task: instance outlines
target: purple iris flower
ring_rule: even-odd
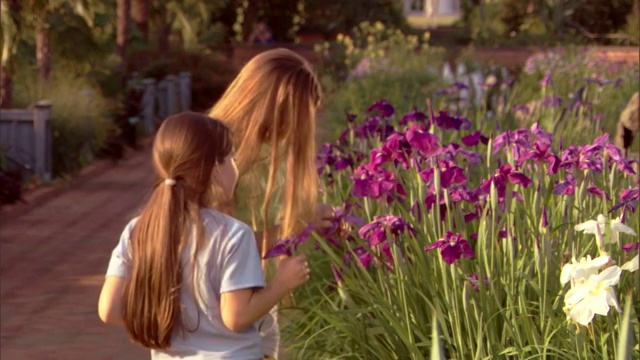
[[[266,259],[281,256],[291,256],[297,249],[299,245],[306,242],[310,237],[313,231],[313,228],[310,224],[308,227],[298,234],[295,234],[285,239],[278,241],[272,248],[268,250],[264,257]]]
[[[546,72],[543,78],[540,82],[540,86],[541,88],[545,88],[553,85],[553,79],[550,73],[548,72]]]
[[[536,141],[534,144],[534,148],[519,158],[517,163],[520,167],[526,160],[532,159],[537,162],[544,162],[549,164],[547,171],[547,175],[551,175],[557,173],[560,163],[561,163],[560,158],[553,153],[549,144],[543,143],[545,142],[540,143]]]
[[[341,283],[343,280],[343,275],[342,277],[343,269],[339,267],[332,264],[331,267],[334,278],[336,282],[337,283]]]
[[[559,195],[573,195],[575,191],[576,183],[575,178],[571,175],[567,175],[566,179],[565,180],[561,182],[557,182],[554,186],[554,191],[553,189],[554,194]]]
[[[551,145],[553,141],[553,134],[550,133],[545,131],[540,127],[538,123],[534,123],[531,127],[530,130],[531,134],[535,135],[536,137],[536,142]]]
[[[478,195],[476,191],[467,189],[465,186],[460,186],[454,189],[450,189],[449,194],[452,202],[456,202],[465,201],[470,204],[476,204],[479,199]]]
[[[593,145],[598,145],[602,147],[606,146],[609,142],[609,134],[607,133],[605,133],[601,135],[594,139]]]
[[[357,138],[364,139],[372,138],[377,135],[382,141],[388,136],[394,132],[394,128],[389,123],[387,119],[381,119],[376,117],[366,119],[361,125],[354,127],[354,134]]]
[[[376,216],[372,222],[361,227],[358,233],[359,236],[367,241],[371,247],[387,242],[387,231],[396,238],[403,234],[408,234],[415,236],[416,232],[414,228],[403,219],[399,217],[391,215],[386,215],[382,216]]]
[[[632,166],[630,161],[625,158],[621,150],[614,145],[609,143],[604,146],[604,151],[607,156],[611,159],[612,163],[616,165],[617,169],[622,172],[632,176],[635,175],[635,171]]]
[[[436,125],[445,130],[452,130],[469,129],[472,125],[470,121],[463,117],[454,115],[450,115],[447,111],[440,111],[438,115],[434,119]]]
[[[359,246],[352,249],[352,250],[359,262],[364,268],[368,268],[374,259],[372,254],[363,246]],[[347,264],[351,258],[351,253],[347,253],[343,261]]]
[[[346,235],[347,240],[351,240],[351,235],[343,233],[343,225],[348,225],[352,227],[362,227],[366,222],[358,216],[352,213],[352,210],[357,206],[350,202],[348,202],[340,206],[334,208],[334,216],[331,220],[331,227],[318,231],[318,233],[326,239],[330,243],[335,246],[340,246],[341,242],[340,238]]]
[[[611,83],[611,81],[606,79],[602,79],[596,76],[597,77],[589,77],[584,79],[586,83],[595,83],[599,86],[602,87],[606,85]]]
[[[574,167],[580,170],[590,170],[600,172],[603,168],[603,160],[601,151],[603,146],[599,144],[592,144],[594,145],[589,145],[578,147],[574,145],[569,146],[561,155],[561,162],[560,167],[567,169]]]
[[[622,249],[626,252],[634,252],[640,250],[640,240],[639,242],[631,243],[626,244],[622,245]]]
[[[381,99],[369,107],[366,112],[367,114],[374,113],[376,112],[382,116],[387,118],[393,116],[395,112],[395,108],[385,99]]]
[[[430,251],[439,248],[443,260],[448,264],[453,264],[462,257],[467,258],[473,258],[475,255],[474,251],[467,240],[462,238],[462,234],[455,234],[449,231],[447,231],[443,239],[437,241],[430,245],[423,247],[424,251]]]
[[[624,156],[621,150],[614,145],[610,143],[609,143],[604,146],[604,148],[605,154],[613,161],[615,162],[620,161],[624,159]]]
[[[475,164],[480,163],[483,161],[482,156],[478,153],[474,151],[470,151],[465,149],[458,149],[455,154],[459,154],[462,155],[465,160],[470,164]]]
[[[620,78],[617,78],[614,84],[614,88],[620,88],[622,87],[624,83],[624,79],[622,77],[618,77]]]
[[[411,164],[410,157],[412,153],[412,148],[409,142],[408,142],[404,133],[393,133],[386,139],[381,149],[389,157],[394,160],[395,165],[401,164],[405,170],[410,168]]]
[[[624,208],[624,212],[625,211],[635,212],[635,206],[638,201],[640,201],[640,187],[625,189],[621,191],[619,199],[620,201],[615,205],[608,211],[610,213],[620,208]]]
[[[530,114],[530,110],[529,106],[525,104],[521,104],[521,105],[514,106],[512,109],[512,112],[515,113],[521,112],[526,115],[528,115]]]
[[[404,126],[412,122],[425,123],[427,116],[422,112],[415,110],[412,111],[404,115],[399,122],[400,125]]]
[[[464,83],[457,81],[451,86],[453,87],[460,91],[463,90],[467,90],[469,89],[467,85]]]
[[[441,180],[441,186],[444,188],[448,188],[456,184],[463,184],[467,181],[467,177],[465,175],[464,170],[460,167],[456,166],[452,166],[442,171],[440,176]]]
[[[350,128],[347,128],[342,131],[337,140],[336,143],[340,145],[348,145],[350,136],[351,130]]]
[[[546,228],[547,228],[549,223],[548,221],[548,217],[547,213],[546,206],[543,206],[542,211],[541,221],[540,223],[541,227]]]
[[[474,273],[469,275],[465,278],[467,279],[474,290],[477,291],[479,290],[480,279],[479,278],[478,273]],[[489,278],[485,276],[483,279],[484,283],[487,284],[489,283]]]
[[[482,142],[484,145],[488,144],[488,138],[482,135],[480,131],[476,131],[472,133],[461,138],[462,143],[469,147],[475,146],[478,142]]]
[[[468,223],[476,219],[479,219],[480,217],[477,211],[473,211],[464,215],[464,219],[465,223]]]
[[[531,179],[522,173],[514,170],[510,164],[505,164],[500,166],[496,173],[482,184],[480,186],[481,191],[488,195],[490,192],[492,182],[496,188],[501,203],[506,193],[506,187],[507,183],[518,185],[527,188],[532,183]]]
[[[542,99],[541,105],[547,107],[556,108],[561,106],[562,104],[562,98],[561,98],[557,96],[549,96]]]
[[[438,153],[441,148],[439,142],[439,138],[431,133],[422,130],[422,127],[414,123],[409,125],[409,128],[406,133],[406,139],[411,146],[416,149],[425,157],[429,157],[434,155]]]
[[[493,141],[493,154],[497,153],[504,147],[512,147],[518,152],[522,151],[519,149],[526,149],[530,148],[529,129],[520,129],[512,132],[508,130],[501,134],[495,137]]]
[[[356,169],[352,178],[354,182],[352,193],[354,197],[367,197],[378,200],[381,196],[386,195],[386,200],[390,202],[399,197],[403,198],[406,194],[403,186],[396,178],[394,174],[385,169],[373,169],[368,165],[361,165]]]
[[[329,143],[324,143],[320,148],[317,155],[317,168],[321,171],[327,166],[332,166],[335,162],[335,158],[332,153],[333,153],[333,149],[334,145]]]
[[[608,193],[602,189],[599,188],[595,186],[590,186],[587,188],[587,192],[601,199],[611,200],[610,199],[610,197]]]

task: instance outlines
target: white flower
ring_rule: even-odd
[[[639,259],[639,255],[636,255],[633,259],[622,265],[621,268],[622,270],[626,270],[630,272],[633,272],[639,270],[639,265],[640,261]]]
[[[586,257],[582,257],[578,262],[574,257],[571,263],[565,264],[562,269],[560,279],[562,285],[564,285],[571,280],[572,287],[577,282],[584,282],[590,277],[588,276],[597,274],[600,268],[608,263],[612,259],[608,256],[601,256],[591,260],[590,254]]]
[[[604,238],[603,234],[607,231],[607,219],[603,214],[599,214],[596,220],[589,220],[575,226],[574,229],[577,231],[581,231],[587,234],[595,234],[598,247],[602,252],[604,246]],[[619,233],[624,233],[632,235],[636,235],[635,231],[621,222],[621,218],[619,217],[610,221],[611,233],[609,237],[609,242],[618,243]]]
[[[619,243],[619,233],[624,233],[635,236],[636,235],[635,231],[631,228],[621,223],[621,216],[619,217],[611,220],[612,238],[612,242],[617,243]]]
[[[587,234],[597,234],[598,227],[602,233],[606,224],[606,217],[600,213],[597,217],[597,220],[589,220],[583,223],[577,225],[573,228],[577,231],[582,231]]]
[[[621,268],[617,266],[613,266],[606,269],[599,274],[591,275],[585,282],[578,284],[569,290],[565,296],[565,311],[570,319],[582,325],[587,326],[591,321],[595,314],[606,316],[611,305],[619,312],[621,312],[614,290],[612,286],[618,284],[621,272]]]

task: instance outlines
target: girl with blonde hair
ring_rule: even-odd
[[[279,48],[265,51],[252,58],[241,70],[239,74],[209,113],[210,117],[221,118],[233,133],[240,179],[234,204],[226,204],[229,211],[250,223],[256,231],[260,253],[264,255],[276,240],[294,235],[310,224],[317,229],[328,228],[333,211],[329,206],[317,203],[318,191],[315,139],[315,114],[322,97],[320,84],[310,64],[303,58],[291,50]],[[262,324],[265,354],[276,358],[279,339],[279,333],[275,308]]]
[[[100,318],[106,323],[124,325],[134,341],[150,349],[152,359],[263,359],[262,341],[256,324],[288,293],[308,280],[309,270],[304,255],[281,260],[273,282],[266,286],[253,231],[245,224],[212,208],[212,204],[229,199],[216,198],[215,194],[233,194],[238,179],[230,130],[221,122],[196,113],[182,113],[167,118],[160,127],[153,144],[153,163],[158,178],[149,199],[141,214],[127,225],[112,255],[100,296],[98,310]]]

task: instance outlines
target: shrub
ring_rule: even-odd
[[[89,163],[114,131],[113,124],[111,118],[114,108],[112,103],[102,95],[97,85],[93,83],[85,76],[80,76],[71,71],[59,67],[55,68],[50,83],[45,90],[38,89],[34,68],[24,67],[18,70],[14,82],[15,86],[14,99],[16,107],[29,107],[39,100],[46,99],[52,101],[52,126],[53,130],[52,149],[53,172],[54,176],[63,176],[78,170]]]
[[[22,200],[22,190],[23,192],[22,182],[24,178],[20,168],[10,164],[9,159],[5,156],[4,149],[0,146],[0,205],[13,204]]]
[[[237,75],[239,70],[223,53],[210,50],[203,51],[174,51],[168,54],[156,54],[152,52],[145,55],[149,58],[158,59],[144,67],[134,68],[130,70],[139,72],[141,77],[146,78],[150,77],[159,81],[168,75],[176,75],[183,71],[191,72],[192,94],[192,111],[203,111],[211,107],[219,98]]]

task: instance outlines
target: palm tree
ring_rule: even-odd
[[[117,0],[117,41],[118,53],[121,59],[121,69],[123,74],[126,74],[127,68],[127,45],[130,34],[131,0]]]
[[[19,21],[17,15],[20,9],[19,1],[15,0],[2,0],[0,3],[0,22],[2,26],[2,49],[0,69],[0,108],[10,108],[12,105],[13,83],[12,79],[13,67],[13,55],[16,50],[18,42],[18,35]]]
[[[148,44],[149,38],[149,24],[150,0],[132,0],[131,15],[134,23],[137,29],[140,33],[143,41]]]

